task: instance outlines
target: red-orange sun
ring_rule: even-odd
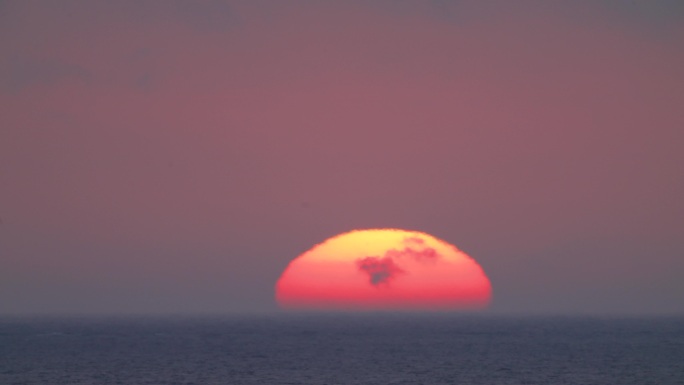
[[[276,298],[280,306],[287,309],[326,310],[387,309],[391,310],[406,309],[460,310],[485,308],[491,300],[491,284],[481,267],[470,257],[453,246],[426,233],[393,229],[372,229],[353,231],[336,236],[317,245],[292,261],[284,271],[276,285]]]

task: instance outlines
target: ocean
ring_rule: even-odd
[[[684,318],[516,317],[447,314],[427,315],[401,314],[293,314],[211,317],[128,317],[0,318],[0,384],[316,384],[640,384],[684,384]]]

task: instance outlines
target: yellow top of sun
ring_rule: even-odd
[[[382,257],[389,249],[404,250],[407,246],[415,249],[432,248],[447,261],[454,261],[468,257],[453,246],[430,235],[422,232],[393,229],[370,229],[366,230],[356,230],[338,235],[315,246],[300,256],[310,261],[325,261],[330,262],[355,260],[361,257],[370,256]],[[421,244],[417,239],[423,240]]]

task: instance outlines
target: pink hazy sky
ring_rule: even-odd
[[[493,283],[493,312],[568,313],[684,313],[684,7],[677,1],[530,2],[318,1],[124,1],[4,1],[0,5],[0,313],[166,313],[266,311],[274,309],[273,285],[290,260],[330,236],[357,228],[388,227],[424,231],[457,245],[480,263]]]

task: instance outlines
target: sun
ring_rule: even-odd
[[[320,310],[467,310],[483,309],[490,303],[492,290],[490,281],[475,260],[452,245],[426,233],[395,229],[370,229],[353,231],[335,236],[315,246],[292,261],[283,272],[276,285],[276,300],[283,309]]]

